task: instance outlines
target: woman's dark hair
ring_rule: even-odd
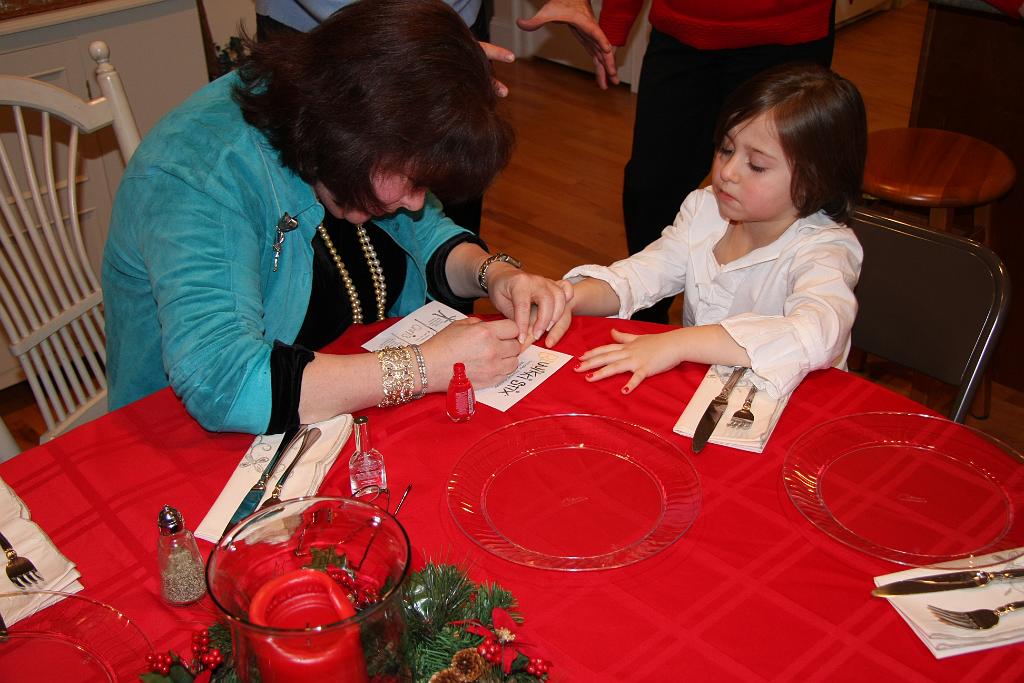
[[[719,146],[729,131],[763,113],[768,113],[774,124],[783,150],[792,170],[791,195],[794,206],[802,218],[821,210],[838,222],[845,222],[860,195],[867,147],[867,124],[864,104],[856,86],[829,69],[814,64],[788,64],[764,71],[741,85],[727,100],[719,116],[714,135],[715,146]]]
[[[395,173],[408,175],[414,186],[429,189],[448,201],[479,197],[510,158],[514,137],[511,125],[498,113],[488,59],[457,13],[441,0],[360,0],[340,10],[308,34],[274,35],[261,42],[247,41],[250,53],[238,69],[242,83],[234,93],[247,122],[262,131],[280,154],[283,164],[309,183],[321,182],[341,206],[375,212],[382,209],[371,185],[374,174]]]

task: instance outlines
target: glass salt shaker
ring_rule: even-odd
[[[382,454],[372,446],[369,429],[367,416],[359,416],[354,418],[355,444],[355,450],[349,462],[351,492],[355,495],[368,487],[375,487],[379,491],[387,490],[387,479],[384,458]]]
[[[158,515],[159,536],[158,541],[158,560],[161,578],[161,588],[162,596],[167,603],[176,606],[187,605],[195,602],[202,598],[206,591],[204,564],[192,532],[185,528],[182,516],[178,510],[166,504]]]

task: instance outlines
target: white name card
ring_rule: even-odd
[[[494,387],[475,387],[475,400],[503,412],[527,395],[573,357],[568,354],[532,345],[520,354],[517,369]],[[456,320],[466,319],[465,315],[440,302],[431,302],[411,313],[364,344],[363,348],[372,352],[386,347],[423,343]]]

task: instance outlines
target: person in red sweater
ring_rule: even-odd
[[[804,61],[830,67],[834,43],[834,0],[746,0],[737,3],[720,0],[653,0],[649,16],[652,29],[641,71],[631,157],[624,170],[623,211],[629,254],[635,254],[659,237],[663,229],[672,223],[683,198],[706,177],[712,156],[714,123],[726,97],[740,84],[765,69],[787,62]],[[549,0],[532,18],[518,21],[519,28],[532,31],[549,22],[566,23],[592,56],[598,85],[602,88],[619,82],[613,48],[623,45],[643,5],[643,0],[604,0],[598,22],[588,0]],[[632,317],[666,323],[671,299],[666,299]]]

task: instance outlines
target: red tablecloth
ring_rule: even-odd
[[[647,380],[627,398],[620,393],[623,376],[590,385],[567,366],[505,414],[481,405],[470,423],[454,424],[445,416],[443,394],[435,394],[397,409],[369,409],[375,445],[385,454],[392,491],[414,485],[400,516],[419,557],[464,565],[473,579],[499,582],[517,596],[532,639],[554,664],[555,681],[789,680],[1016,681],[1024,679],[1024,650],[1018,645],[936,661],[885,600],[870,597],[873,576],[901,568],[850,549],[821,533],[798,514],[781,487],[780,469],[790,444],[808,429],[834,416],[874,410],[924,411],[920,404],[837,369],[813,373],[797,388],[763,455],[710,445],[692,460],[700,477],[704,500],[696,523],[680,540],[654,557],[620,569],[577,573],[530,569],[487,554],[461,533],[447,509],[445,485],[452,468],[469,446],[498,427],[529,417],[562,412],[598,413],[643,424],[689,453],[689,439],[673,434],[673,425],[707,368],[686,362],[679,368]],[[160,601],[156,557],[157,511],[166,503],[179,507],[191,529],[202,519],[252,439],[249,435],[207,433],[190,418],[170,391],[166,389],[0,465],[0,476],[26,501],[34,518],[81,571],[87,596],[116,605],[135,620],[159,649],[187,650],[190,629],[206,626],[216,617],[209,598],[192,608],[169,608]],[[577,320],[559,349],[572,354],[606,342],[612,325],[631,331],[652,331],[658,327],[636,322],[582,318]],[[352,351],[383,327],[379,325],[355,327],[329,350]],[[347,493],[347,468],[340,464],[328,475],[321,492],[326,495]],[[339,463],[353,450],[349,442]]]

